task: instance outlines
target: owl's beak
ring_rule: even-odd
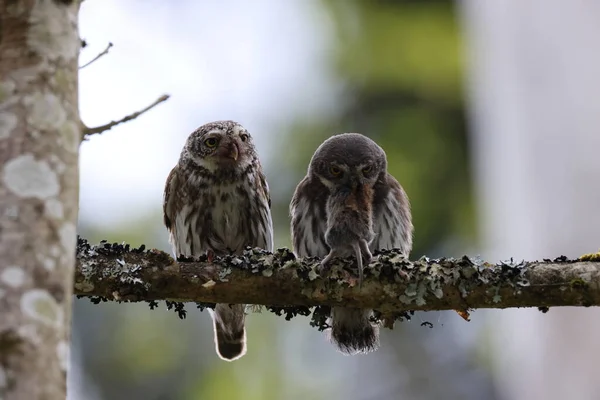
[[[360,186],[356,180],[352,179],[351,179],[341,186],[341,190],[347,194],[356,193],[357,190]]]
[[[352,193],[363,193],[366,197],[370,203],[372,195],[372,191],[370,187],[366,184],[361,182],[359,177],[352,175],[348,183],[348,190]]]
[[[238,145],[234,142],[233,142],[230,147],[229,157],[233,159],[235,161],[237,161],[239,154],[239,150]]]
[[[231,160],[237,161],[237,160],[239,156],[239,149],[238,144],[234,141],[232,141],[224,148],[222,153],[220,154],[226,158],[233,159]]]

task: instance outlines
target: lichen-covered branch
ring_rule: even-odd
[[[128,245],[104,243],[93,247],[81,238],[78,243],[75,294],[87,296],[98,296],[112,300],[142,301],[165,300],[180,302],[227,303],[242,303],[286,307],[335,306],[339,305],[377,309],[383,316],[400,315],[409,310],[460,310],[485,308],[576,306],[592,306],[600,304],[600,258],[594,261],[568,260],[564,257],[536,262],[508,262],[492,264],[464,257],[460,259],[422,259],[409,262],[393,250],[376,253],[376,260],[366,269],[364,281],[360,290],[352,260],[338,260],[324,277],[318,274],[319,259],[296,259],[288,249],[279,249],[274,254],[249,249],[241,256],[228,256],[209,263],[205,260],[177,262],[169,255],[159,250],[130,249]]]

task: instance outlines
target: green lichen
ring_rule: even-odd
[[[61,69],[57,69],[54,74],[54,83],[60,88],[62,92],[68,92],[69,88],[73,83],[73,74],[68,70]]]
[[[69,151],[76,152],[78,149],[81,141],[81,137],[80,130],[77,124],[70,121],[66,121],[60,128],[60,136],[63,146]]]
[[[21,311],[29,318],[48,326],[59,326],[63,321],[63,311],[62,307],[48,291],[43,289],[31,289],[22,294],[20,301],[21,307]]]
[[[600,251],[597,251],[599,252],[585,254],[579,257],[579,260],[584,261],[600,261]]]
[[[6,87],[2,84],[0,84],[0,103],[4,102],[9,96],[10,94],[6,89]]]
[[[228,267],[220,270],[218,274],[219,280],[222,282],[228,282],[227,276],[231,274],[232,273],[232,269],[229,267]]]
[[[387,285],[383,285],[382,289],[384,293],[388,296],[392,297],[396,297],[396,294],[393,286],[389,284],[385,284]]]
[[[571,279],[570,286],[575,289],[580,289],[587,288],[588,284],[582,279],[581,278],[577,278],[572,280]]]
[[[78,291],[86,293],[91,292],[93,291],[95,287],[93,283],[92,284],[89,280],[85,280],[83,281],[79,281],[74,283],[74,288]]]
[[[269,277],[273,275],[273,270],[272,268],[268,268],[262,271],[262,275],[266,277]]]
[[[16,86],[14,82],[8,80],[6,81],[0,82],[0,103],[3,102],[10,96],[15,92]]]
[[[163,251],[156,249],[151,249],[146,252],[149,264],[154,265],[164,265],[169,266],[175,264],[175,260],[167,253]]]

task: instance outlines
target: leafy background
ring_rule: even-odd
[[[453,1],[343,1],[329,0],[192,2],[134,1],[87,1],[82,5],[81,34],[90,45],[83,51],[82,62],[94,56],[109,40],[115,44],[110,54],[81,72],[81,113],[87,125],[99,124],[142,107],[164,91],[174,95],[169,101],[139,119],[91,139],[82,146],[80,234],[93,242],[103,239],[170,250],[161,220],[161,199],[164,182],[189,132],[205,122],[224,118],[240,120],[256,138],[272,191],[276,246],[290,246],[288,205],[295,186],[305,173],[310,157],[318,145],[333,133],[362,132],[377,141],[387,152],[390,172],[403,184],[412,202],[416,241],[411,257],[471,254],[478,247],[464,93],[464,42]],[[183,399],[497,399],[494,379],[490,364],[489,330],[477,312],[469,325],[452,312],[417,313],[410,322],[398,323],[393,331],[383,330],[381,349],[373,354],[351,357],[340,355],[302,316],[288,322],[267,312],[248,316],[249,354],[232,364],[219,361],[214,350],[210,317],[189,305],[185,321],[162,305],[151,311],[146,304],[92,304],[84,299],[75,301],[70,397],[76,399]]]

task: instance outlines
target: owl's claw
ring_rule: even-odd
[[[329,264],[331,260],[332,260],[334,256],[333,251],[332,251],[321,261],[320,266],[321,273],[322,272],[326,272],[328,271],[330,267]]]

